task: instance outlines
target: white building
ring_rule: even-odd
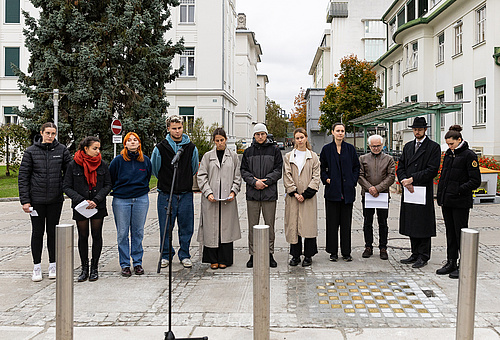
[[[390,48],[376,63],[375,69],[379,75],[379,85],[384,91],[388,108],[414,103],[437,103],[442,102],[449,107],[456,106],[456,102],[464,102],[461,110],[439,115],[427,115],[432,127],[428,131],[431,137],[440,144],[444,143],[443,136],[451,124],[459,124],[463,126],[462,134],[472,148],[486,156],[500,157],[500,95],[500,46],[500,21],[496,18],[500,10],[500,0],[430,0],[426,1],[400,0],[393,3],[382,17],[383,22],[389,24]],[[408,124],[413,121],[413,117],[394,125],[392,137],[394,138],[393,148],[401,149],[404,142],[414,138]]]

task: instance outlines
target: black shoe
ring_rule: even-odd
[[[270,253],[270,266],[271,268],[275,268],[277,267],[277,263],[274,258],[273,256],[274,255]]]
[[[96,260],[92,259],[91,262],[90,270],[89,281],[97,281],[98,279],[98,260]]]
[[[423,260],[422,258],[418,258],[416,262],[412,265],[412,268],[421,268],[425,266],[426,264],[427,266],[427,261]]]
[[[125,267],[123,268],[122,268],[121,272],[121,276],[126,277],[130,277],[132,274],[130,268],[131,267]]]
[[[331,254],[329,260],[333,262],[337,262],[338,258],[338,255],[336,254]]]
[[[300,257],[292,257],[292,258],[289,263],[290,266],[296,266],[301,263]]]
[[[457,270],[457,260],[446,260],[446,262],[443,267],[442,267],[437,270],[436,269],[436,274],[441,275],[445,275]]]
[[[134,266],[134,273],[137,275],[143,275],[145,272],[142,266],[143,265],[136,265],[138,266]]]
[[[373,255],[373,248],[371,247],[365,247],[365,249],[363,253],[362,252],[362,257],[364,258],[368,258]]]
[[[455,279],[459,279],[459,268],[457,267],[454,271],[449,274],[449,278]]]
[[[312,258],[310,257],[304,257],[304,259],[302,263],[302,267],[304,267],[311,266],[312,262]]]
[[[380,249],[380,259],[384,260],[388,260],[388,254],[386,249],[385,248],[381,248],[383,249]]]
[[[351,262],[353,260],[352,256],[348,255],[349,256],[343,256],[342,259],[346,262]]]
[[[78,282],[83,282],[87,280],[89,276],[89,263],[87,259],[86,261],[82,261],[81,268],[81,273],[78,277]]]
[[[253,255],[250,255],[250,258],[246,264],[246,267],[249,268],[253,268]]]
[[[409,258],[400,260],[400,263],[405,264],[409,264],[417,262],[418,258],[418,257],[412,254]]]

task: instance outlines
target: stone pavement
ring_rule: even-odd
[[[283,229],[284,197],[279,198],[276,225],[276,259],[279,267],[271,269],[271,339],[384,339],[389,336],[411,339],[454,339],[458,281],[434,274],[446,257],[446,241],[440,208],[436,208],[439,235],[433,239],[432,258],[426,267],[418,270],[399,263],[400,259],[408,256],[409,239],[397,234],[400,196],[393,193],[389,213],[389,261],[380,261],[377,249],[370,259],[360,257],[364,249],[361,205],[358,198],[353,212],[352,245],[353,262],[330,262],[325,251],[325,215],[323,199],[319,199],[319,253],[313,259],[313,265],[307,268],[288,266],[289,255]],[[168,329],[168,269],[163,269],[161,274],[156,273],[159,239],[156,203],[156,193],[151,193],[144,242],[144,276],[120,277],[115,228],[111,208],[111,197],[107,197],[109,215],[104,223],[104,246],[100,264],[100,279],[96,282],[74,283],[74,339],[115,339],[122,336],[132,339],[164,338],[163,332]],[[207,264],[200,264],[200,250],[195,231],[191,249],[194,265],[192,269],[183,269],[176,256],[173,265],[173,331],[177,337],[207,336],[211,339],[253,339],[252,292],[252,271],[244,266],[248,258],[246,205],[243,191],[238,197],[242,236],[235,244],[235,265],[224,270],[211,270]],[[27,215],[22,212],[19,202],[5,201],[0,203],[0,339],[53,339],[55,335],[55,282],[47,278],[47,253],[44,248],[43,260],[44,280],[38,283],[31,282],[32,263],[29,243],[31,226]],[[476,205],[471,212],[470,226],[480,231],[479,266],[476,311],[476,339],[500,339],[500,205]],[[72,223],[70,201],[66,199],[60,223]],[[195,225],[198,221],[200,194],[195,194]],[[75,231],[75,278],[80,268],[76,244],[77,236]],[[177,249],[177,237],[173,244]]]

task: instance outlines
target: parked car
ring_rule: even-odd
[[[280,150],[284,150],[285,148],[285,146],[283,142],[277,142],[277,146],[278,146]]]

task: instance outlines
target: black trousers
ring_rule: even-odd
[[[466,208],[456,208],[442,207],[442,212],[445,224],[446,231],[447,245],[447,260],[458,260],[460,248],[461,228],[468,228],[468,224],[469,216],[470,209]]]
[[[388,226],[387,222],[389,209],[384,209],[364,208],[364,199],[363,201],[363,209],[364,223],[363,227],[365,243],[365,247],[372,247],[373,241],[373,222],[375,211],[376,210],[379,229],[379,249],[387,249],[388,230]]]
[[[431,237],[425,238],[420,238],[410,237],[411,249],[412,255],[416,257],[422,258],[424,261],[428,261],[430,259],[431,249]]]
[[[213,263],[223,264],[227,266],[231,266],[234,262],[233,257],[233,242],[228,243],[219,243],[219,248],[211,248],[204,246],[203,249],[202,262],[206,263],[215,264]]]
[[[305,257],[311,257],[318,253],[317,246],[317,238],[315,237],[313,238],[304,238],[304,253],[303,253]],[[302,240],[301,236],[298,236],[298,242],[295,244],[290,244],[290,255],[292,255],[292,257],[297,258],[301,256],[302,254]]]
[[[350,256],[351,250],[351,235],[352,215],[353,203],[347,204],[343,201],[333,201],[325,200],[326,216],[326,252],[327,252],[333,255],[338,255],[338,248],[339,228],[340,230],[340,240],[341,254],[345,257]]]
[[[56,258],[55,245],[56,241],[55,237],[56,229],[56,225],[59,223],[63,202],[57,202],[59,203],[47,204],[32,204],[33,209],[38,213],[38,216],[31,216],[32,227],[31,246],[32,255],[34,264],[37,264],[41,263],[41,259],[43,247],[43,241],[44,233],[47,232],[47,245],[49,256],[49,263],[53,263],[56,262]]]

